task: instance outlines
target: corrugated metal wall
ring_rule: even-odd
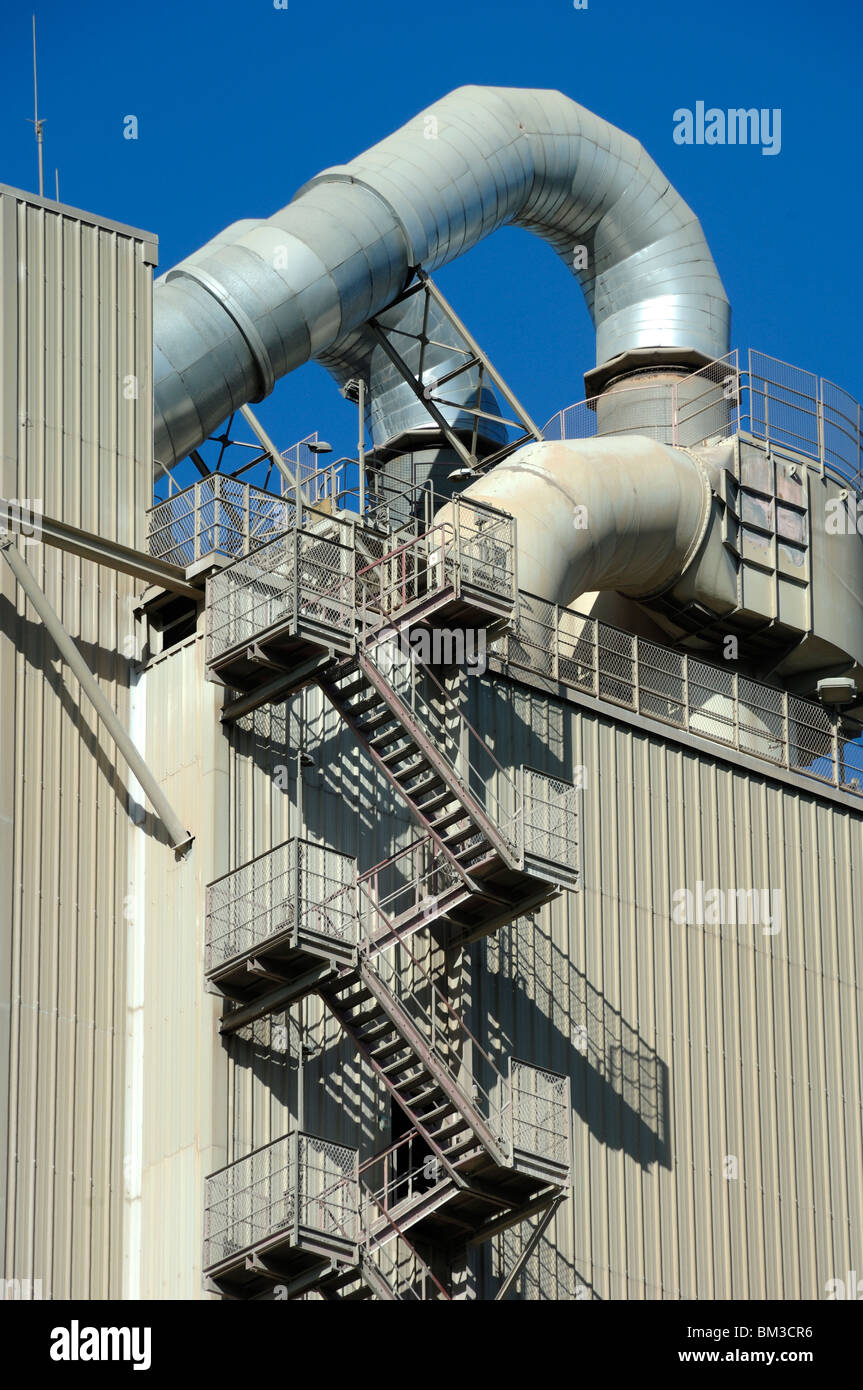
[[[128,1226],[127,1293],[144,1298],[198,1298],[202,1296],[201,1261],[204,1176],[226,1162],[224,1118],[225,1066],[218,1049],[218,1000],[205,992],[203,970],[205,884],[222,870],[228,832],[227,745],[218,718],[219,688],[205,680],[202,614],[198,634],[148,662],[136,692],[146,733],[146,758],[176,811],[197,837],[190,851],[179,860],[152,833],[139,843],[132,869],[134,888],[131,912],[139,949],[134,986],[142,1017],[128,1076],[140,1117],[140,1144],[131,1186],[135,1213]]]
[[[0,1041],[5,1189],[2,1207],[5,1278],[40,1281],[42,1297],[104,1297],[121,1293],[124,1207],[124,1123],[126,996],[125,901],[129,892],[127,774],[34,614],[26,607],[7,566],[0,562]],[[41,499],[46,513],[130,545],[142,541],[151,456],[151,285],[154,239],[0,187],[0,494],[7,499]],[[133,581],[38,543],[21,551],[121,718],[128,719],[131,660],[134,655]]]
[[[863,1243],[863,1151],[861,1089],[863,923],[853,907],[863,887],[863,815],[732,766],[624,723],[506,682],[475,682],[475,721],[504,765],[530,764],[550,773],[585,767],[581,825],[584,886],[473,948],[475,1001],[472,1023],[487,1045],[571,1075],[574,1112],[574,1188],[510,1296],[526,1298],[823,1298],[827,1281],[859,1266]],[[781,916],[770,922],[713,924],[705,911],[706,924],[677,922],[675,891],[710,887],[776,890]],[[529,1231],[518,1227],[479,1260],[481,1294],[490,1295]]]

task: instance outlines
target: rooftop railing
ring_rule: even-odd
[[[521,669],[692,734],[699,736],[863,798],[863,754],[856,725],[845,725],[819,703],[632,634],[585,615],[523,594],[518,614],[509,632],[497,639],[489,651],[514,669]]]
[[[822,473],[832,473],[859,491],[863,490],[863,408],[847,391],[824,378],[750,348],[742,365],[736,350],[689,375],[661,385],[649,380],[620,389],[612,395],[590,397],[559,412],[544,426],[545,439],[577,439],[594,437],[598,431],[597,403],[623,405],[618,432],[644,434],[670,444],[690,447],[712,440],[728,438],[743,430],[758,439],[810,458]],[[664,393],[668,405],[663,409],[656,407]]]

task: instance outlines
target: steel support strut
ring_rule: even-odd
[[[18,582],[52,637],[62,657],[78,680],[100,719],[144,791],[167,831],[173,848],[178,852],[187,849],[194,837],[182,824],[126,729],[109,703],[71,638],[10,537],[0,538],[0,550]]]

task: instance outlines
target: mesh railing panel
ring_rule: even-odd
[[[235,558],[243,556],[294,524],[297,511],[291,498],[278,496],[234,477],[215,473],[157,504],[149,512],[148,542],[149,554],[185,568],[212,554]]]
[[[635,637],[618,629],[612,628],[603,623],[597,623],[597,636],[598,694],[602,698],[634,709],[636,702],[635,679]]]
[[[297,1204],[297,1175],[295,1166],[293,1136],[288,1135],[260,1149],[207,1178],[204,1217],[204,1267],[209,1268],[259,1243],[278,1231],[292,1226],[296,1218]]]
[[[340,942],[352,943],[356,940],[355,881],[355,860],[334,850],[324,849],[293,838],[207,886],[205,969],[210,970],[261,945],[293,928],[305,928]]]
[[[515,1148],[553,1163],[570,1168],[570,1134],[571,1110],[568,1077],[513,1059],[510,1064],[510,1086],[512,1141]]]
[[[524,833],[524,855],[547,861],[574,874],[579,870],[578,791],[571,782],[524,767],[522,772]]]
[[[298,1136],[299,1175],[298,1194],[298,1219],[300,1225],[354,1242],[358,1239],[359,1193],[357,1170],[357,1150],[304,1133]]]
[[[686,706],[684,657],[678,653],[645,640],[640,640],[637,645],[638,663],[638,688],[641,712],[683,728],[686,724]]]
[[[345,633],[353,632],[355,621],[354,547],[337,538],[302,529],[289,531],[207,579],[208,657],[211,661],[233,649],[255,641],[262,634],[294,617]]]
[[[307,1135],[288,1134],[209,1176],[206,1181],[204,1223],[204,1267],[208,1269],[282,1231],[289,1231],[296,1224],[355,1242],[358,1235],[359,1197],[356,1150]]]
[[[459,566],[461,582],[505,600],[514,602],[516,598],[515,523],[513,517],[457,497],[453,502],[456,536],[455,556]]]

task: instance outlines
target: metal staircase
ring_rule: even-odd
[[[432,1297],[449,1296],[405,1234],[438,1252],[489,1236],[558,1200],[569,1184],[569,1080],[515,1060],[505,1077],[426,970],[410,943],[424,927],[436,949],[463,945],[542,904],[578,877],[574,787],[526,768],[516,775],[501,766],[467,719],[463,684],[417,660],[411,635],[432,617],[486,625],[499,623],[516,608],[512,520],[471,507],[454,521],[373,556],[379,538],[364,532],[362,543],[316,521],[269,544],[208,580],[208,660],[212,676],[248,691],[271,680],[274,667],[302,683],[312,675],[420,826],[420,839],[358,877],[351,858],[297,837],[217,880],[208,887],[206,972],[209,986],[228,1000],[221,1028],[227,1033],[316,991],[404,1117],[410,1143],[421,1156],[421,1172],[391,1172],[375,1190],[355,1180],[350,1221],[334,1216],[327,1185],[312,1204],[314,1221],[245,1226],[215,1247],[206,1269],[214,1286],[235,1296],[256,1296],[269,1279],[286,1280],[293,1298],[314,1289],[324,1298],[408,1298],[419,1284]],[[291,1210],[309,1211],[299,1157]],[[346,1179],[341,1169],[331,1185],[342,1201]]]

